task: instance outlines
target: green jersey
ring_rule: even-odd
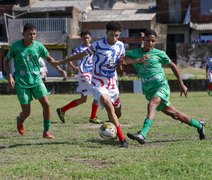
[[[142,83],[142,89],[144,94],[148,94],[148,92],[152,92],[153,91],[157,88],[164,84],[167,84],[167,80],[163,69],[163,65],[166,65],[170,63],[170,59],[165,52],[154,48],[150,51],[146,52],[144,51],[140,48],[135,48],[137,49],[126,51],[126,56],[130,58],[136,59],[140,59],[143,55],[148,54],[150,55],[150,58],[144,62],[140,63],[133,64],[136,71],[137,71],[138,75],[141,79]]]
[[[16,87],[17,86],[19,86],[23,88],[31,88],[36,86],[40,84],[42,81],[40,74],[40,69],[39,58],[41,57],[45,59],[49,54],[48,50],[45,48],[43,44],[37,41],[34,41],[32,45],[28,46],[25,46],[23,40],[19,40],[12,44],[7,55],[8,58],[14,60],[15,76]]]

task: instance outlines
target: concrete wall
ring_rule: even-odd
[[[208,56],[212,57],[212,43],[206,43],[188,44],[184,44],[178,43],[176,47],[177,55],[177,64],[182,67],[192,66],[193,67],[201,68],[205,68],[205,63],[207,59]]]

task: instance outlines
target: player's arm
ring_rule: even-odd
[[[88,52],[87,51],[83,51],[83,52],[75,54],[76,55],[71,56],[59,61],[52,62],[52,63],[54,66],[58,66],[58,65],[67,63],[72,61],[76,61],[83,58],[84,57],[88,55]]]
[[[181,94],[182,96],[182,92],[185,96],[186,97],[187,97],[188,91],[187,87],[185,86],[183,81],[180,75],[180,73],[178,68],[171,60],[169,66],[171,68],[173,72],[177,79],[180,86]]]
[[[67,77],[67,73],[60,67],[58,65],[56,66],[52,64],[55,62],[57,62],[54,58],[49,55],[46,57],[46,60],[54,67],[58,70],[61,75],[65,78]]]
[[[74,63],[70,61],[69,63],[68,61],[68,65],[76,72],[80,71],[79,70],[79,68],[78,67],[74,65]]]
[[[149,56],[151,55],[147,54],[143,56],[139,59],[135,59],[131,58],[124,56],[126,57],[123,57],[125,63],[127,64],[131,64],[140,63],[145,61],[149,59],[151,57]]]
[[[9,87],[12,89],[14,89],[15,83],[14,79],[12,75],[12,69],[11,71],[12,67],[11,69],[12,64],[11,66],[11,60],[6,56],[5,60],[4,61],[5,70],[7,74],[7,78],[9,83]]]

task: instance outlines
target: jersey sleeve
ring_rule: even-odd
[[[121,56],[125,56],[126,52],[124,45],[123,43],[122,45],[122,49]]]
[[[40,57],[41,57],[45,59],[46,59],[47,56],[49,56],[49,53],[45,46],[41,43],[40,44],[40,51],[41,49],[40,54],[41,52]]]
[[[163,65],[167,65],[170,64],[171,61],[167,54],[163,51],[161,51],[160,56],[161,60]]]
[[[89,47],[84,51],[88,52],[86,53],[90,55],[94,54],[97,50],[96,46],[97,48],[97,41],[93,43],[92,43],[90,47]]]
[[[133,50],[128,50],[125,52],[125,56],[131,58],[133,58]]]

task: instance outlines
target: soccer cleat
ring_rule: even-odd
[[[44,132],[43,133],[43,138],[51,139],[55,139],[55,137],[48,131]]]
[[[123,141],[120,141],[119,147],[122,148],[128,148],[128,144],[126,140],[121,140]]]
[[[90,123],[99,124],[103,124],[103,121],[97,118],[90,118],[89,121]]]
[[[138,141],[140,144],[145,144],[146,140],[140,132],[134,134],[132,133],[127,133],[127,135],[130,139]]]
[[[56,111],[59,117],[63,124],[64,122],[65,124],[65,113],[61,111],[61,108],[57,108]]]
[[[21,117],[17,116],[16,121],[17,119],[17,129],[20,134],[23,135],[27,132],[26,131],[24,128],[24,121],[19,118]]]
[[[200,140],[206,139],[205,132],[205,127],[206,123],[202,121],[200,121],[200,123],[202,126],[202,128],[198,129],[199,137]]]

